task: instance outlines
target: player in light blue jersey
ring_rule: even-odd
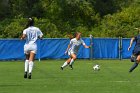
[[[65,62],[64,63],[61,67],[61,70],[65,69],[63,68],[66,67],[68,64],[71,68],[72,70],[73,68],[73,66],[72,66],[77,57],[77,55],[80,45],[82,45],[86,48],[90,48],[90,46],[87,46],[81,38],[81,34],[82,33],[78,32],[75,34],[75,38],[71,39],[67,49],[65,53],[69,52],[68,53],[68,55],[71,57]]]
[[[43,34],[39,28],[35,27],[34,26],[34,20],[31,18],[29,18],[27,26],[28,24],[28,27],[24,30],[21,38],[22,40],[25,39],[26,39],[26,42],[24,46],[24,52],[26,56],[25,65],[25,69],[24,78],[28,78],[27,77],[30,79],[31,79],[31,75],[33,67],[34,62],[33,64],[33,62],[35,57],[35,55],[37,51],[37,40],[38,38],[41,39],[43,35]]]

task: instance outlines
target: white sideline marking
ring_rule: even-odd
[[[115,82],[120,83],[131,82],[129,81],[111,81],[109,82]]]
[[[115,82],[120,83],[131,82],[129,81],[108,81],[111,82]],[[82,82],[80,83],[88,82],[90,81],[74,81],[79,83]]]
[[[90,82],[88,81],[76,81],[76,82],[80,83],[79,82],[83,83],[86,82]]]

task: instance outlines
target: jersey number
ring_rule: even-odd
[[[36,38],[36,34],[34,33],[30,33],[29,35],[30,39],[35,39]]]

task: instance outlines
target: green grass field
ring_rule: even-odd
[[[139,92],[140,84],[140,67],[139,67],[132,73],[128,73],[128,69],[130,68],[133,63],[132,63],[128,60],[121,60],[123,61],[115,60],[92,60],[94,61],[86,60],[77,60],[74,65],[74,70],[70,70],[70,68],[68,67],[62,71],[60,70],[60,66],[63,64],[64,60],[46,60],[40,62],[36,61],[33,72],[33,75],[31,80],[23,78],[24,68],[24,64],[22,61],[18,62],[0,62],[0,93],[134,93]],[[101,70],[96,72],[92,69],[93,65],[98,63],[101,67]]]

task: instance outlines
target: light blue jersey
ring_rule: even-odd
[[[70,43],[70,47],[68,51],[68,53],[69,55],[73,53],[77,54],[78,51],[81,44],[84,45],[85,45],[84,41],[82,39],[78,40],[76,38],[72,38],[74,39],[71,39]]]
[[[36,44],[38,37],[42,37],[43,35],[43,34],[40,30],[39,28],[31,26],[32,27],[29,27],[23,31],[23,34],[27,35],[26,36],[26,42],[24,46],[24,52],[25,54],[29,54],[30,50],[31,51],[36,54],[37,50],[37,42]]]
[[[36,44],[36,42],[38,38],[38,37],[42,37],[43,35],[43,34],[39,28],[32,26],[30,27],[29,27],[23,31],[23,34],[27,35],[26,36],[26,44]]]

